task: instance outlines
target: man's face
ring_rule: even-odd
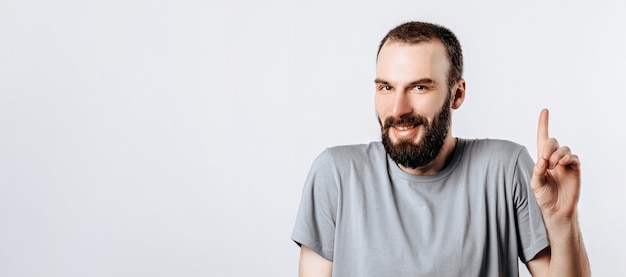
[[[447,85],[447,75],[449,67],[447,55],[441,42],[436,40],[429,42],[423,42],[416,44],[410,44],[394,42],[387,42],[380,51],[377,62],[376,95],[375,99],[378,118],[381,125],[382,138],[386,151],[395,162],[407,168],[416,168],[426,165],[435,159],[441,149],[448,132],[450,124],[450,92]]]

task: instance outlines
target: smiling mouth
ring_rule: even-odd
[[[392,126],[396,129],[400,131],[405,131],[416,127],[420,124],[415,124],[411,125],[406,125]]]
[[[394,132],[398,132],[405,135],[409,133],[414,131],[421,126],[426,127],[428,126],[428,122],[426,118],[418,115],[409,114],[405,114],[399,117],[389,117],[385,119],[384,125],[383,132],[388,132],[393,127]]]

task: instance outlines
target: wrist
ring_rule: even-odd
[[[559,243],[560,240],[569,241],[573,238],[576,240],[580,237],[580,232],[577,212],[576,211],[570,216],[565,216],[554,213],[550,214],[550,213],[543,214],[544,223],[545,223],[551,243]]]

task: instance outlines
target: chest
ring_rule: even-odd
[[[389,177],[378,178],[376,182],[365,184],[354,183],[354,187],[342,187],[337,216],[337,231],[335,243],[336,258],[347,259],[354,263],[363,263],[364,267],[375,265],[392,270],[408,270],[408,272],[452,276],[462,272],[482,272],[491,259],[516,260],[517,254],[515,234],[514,209],[506,179],[485,175],[481,177],[462,178],[452,177],[428,183],[414,183]]]

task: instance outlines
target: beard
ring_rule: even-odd
[[[398,118],[390,117],[386,118],[383,125],[379,117],[379,123],[381,124],[382,142],[385,149],[388,154],[393,161],[402,166],[413,169],[427,165],[435,159],[439,154],[449,130],[450,122],[450,106],[451,97],[449,96],[440,111],[435,117],[432,122],[428,122],[428,119],[422,115],[408,114],[403,115]],[[389,136],[389,128],[396,126],[412,126],[417,127],[422,124],[425,129],[425,133],[420,141],[415,143],[413,138],[399,138],[396,142],[392,142]]]

